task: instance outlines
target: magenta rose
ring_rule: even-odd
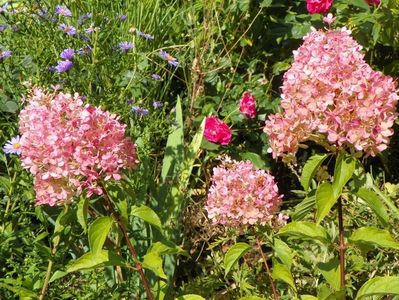
[[[230,143],[232,135],[229,127],[222,121],[216,117],[215,116],[211,116],[206,118],[205,125],[204,135],[207,140],[211,142],[223,145],[227,145]]]
[[[367,3],[372,6],[377,6],[379,5],[381,1],[379,0],[366,0]]]
[[[242,97],[240,101],[240,109],[239,107],[240,112],[249,118],[255,118],[256,116],[256,105],[254,96],[249,93],[250,92],[245,92]]]
[[[328,11],[331,7],[333,2],[333,0],[307,0],[307,9],[311,14],[318,13],[324,13]]]

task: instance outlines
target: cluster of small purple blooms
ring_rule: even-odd
[[[64,60],[59,61],[57,65],[53,67],[50,67],[50,71],[52,71],[58,73],[63,73],[68,71],[73,67],[73,63],[72,61],[75,55],[75,50],[71,48],[66,48],[61,52],[60,57],[60,58]]]

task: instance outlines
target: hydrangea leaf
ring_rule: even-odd
[[[224,260],[225,275],[227,275],[233,266],[238,263],[239,259],[244,255],[250,250],[252,249],[252,247],[246,243],[240,242],[234,245],[229,249],[225,255]]]
[[[376,277],[369,280],[360,288],[355,299],[363,299],[366,297],[378,296],[391,295],[399,295],[399,277],[388,276],[386,277]]]
[[[327,154],[316,154],[314,155],[308,159],[303,168],[300,181],[306,193],[308,191],[311,181],[324,161],[329,155]]]
[[[357,244],[358,246],[367,245],[365,246],[372,245],[382,247],[384,248],[399,249],[399,242],[396,241],[387,230],[383,230],[375,227],[362,227],[353,232],[349,239],[351,243]]]
[[[339,198],[334,192],[334,188],[333,187],[330,183],[326,182],[319,186],[316,192],[316,205],[317,209],[316,214],[316,220],[317,224],[319,224],[329,212]]]
[[[100,253],[101,251],[109,231],[110,230],[113,223],[113,221],[111,217],[106,216],[96,219],[90,226],[88,234],[90,249],[94,254]]]
[[[278,235],[287,235],[307,240],[307,239],[314,240],[318,240],[324,243],[330,241],[326,230],[321,226],[311,222],[299,221],[295,221],[286,225],[278,231]]]
[[[156,213],[150,207],[143,205],[139,206],[133,206],[133,207],[131,211],[131,215],[132,215],[139,218],[152,225],[156,228],[161,232],[162,232],[162,224],[160,219]]]

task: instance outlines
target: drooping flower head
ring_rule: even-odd
[[[126,126],[120,123],[117,116],[101,109],[90,105],[83,105],[82,98],[78,95],[59,93],[48,94],[39,89],[34,89],[27,98],[28,104],[21,112],[19,118],[19,126],[21,135],[22,166],[30,171],[35,177],[34,181],[37,205],[43,204],[54,205],[72,201],[74,196],[84,192],[89,196],[103,192],[100,182],[112,179],[121,180],[121,170],[134,168],[137,164],[135,146],[130,139],[125,137],[125,130]]]
[[[270,150],[274,157],[294,156],[301,143],[310,140],[320,143],[328,143],[334,147],[348,149],[352,151],[362,151],[369,155],[373,156],[386,149],[393,132],[392,127],[397,116],[396,107],[398,100],[396,83],[392,78],[372,69],[364,60],[364,56],[361,51],[362,47],[351,37],[349,29],[343,28],[339,30],[318,31],[314,30],[304,37],[304,42],[294,54],[294,62],[291,67],[284,75],[281,106],[284,111],[274,115],[270,115],[264,130],[269,137]]]
[[[240,101],[240,106],[239,108],[240,112],[249,118],[255,118],[256,116],[256,104],[254,96],[248,92],[245,92],[242,97]]]
[[[3,148],[3,151],[7,154],[15,154],[20,155],[21,153],[21,149],[20,136],[17,136],[12,138],[8,141]]]
[[[232,136],[230,129],[225,123],[216,117],[214,116],[210,116],[212,117],[207,117],[205,123],[204,136],[208,141],[219,144],[223,145],[227,145],[230,143]]]
[[[159,53],[162,58],[167,61],[168,64],[172,66],[177,67],[179,63],[176,58],[175,58],[168,53],[162,50],[161,49]]]
[[[307,9],[311,14],[318,13],[326,13],[331,7],[333,3],[333,0],[307,0]]]
[[[225,156],[219,166],[213,169],[212,184],[209,190],[207,202],[205,208],[210,219],[215,223],[232,226],[252,225],[257,224],[265,225],[267,222],[271,221],[278,211],[282,202],[282,197],[279,193],[273,176],[264,170],[256,170],[251,161],[237,161]]]

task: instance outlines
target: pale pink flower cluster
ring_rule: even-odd
[[[256,170],[250,161],[237,161],[225,156],[219,166],[213,169],[212,185],[209,190],[206,208],[209,217],[213,223],[223,224],[233,226],[260,224],[263,225],[272,220],[279,209],[282,202],[282,197],[278,192],[278,188],[272,175],[263,170]]]
[[[354,151],[363,151],[368,155],[374,156],[378,153],[386,149],[393,132],[392,127],[397,116],[396,107],[398,101],[397,88],[396,84],[392,78],[372,69],[364,60],[364,56],[361,51],[362,47],[351,37],[349,30],[343,28],[338,30],[320,31],[314,30],[305,36],[303,45],[294,54],[294,62],[292,66],[284,75],[281,106],[284,112],[269,116],[264,130],[269,137],[270,150],[275,158],[279,156],[288,157],[295,155],[301,143],[310,140],[333,145],[338,148],[344,148]]]
[[[90,197],[93,193],[100,195],[103,191],[99,181],[106,181],[112,178],[116,180],[121,180],[121,170],[125,168],[133,168],[138,164],[135,146],[129,138],[125,137],[125,131],[126,125],[120,123],[117,116],[90,105],[84,105],[79,95],[63,94],[49,94],[35,88],[27,98],[28,104],[21,112],[19,117],[22,151],[21,158],[23,167],[29,170],[35,177],[34,181],[37,205],[46,204],[51,206],[72,201],[73,197],[84,191]]]

